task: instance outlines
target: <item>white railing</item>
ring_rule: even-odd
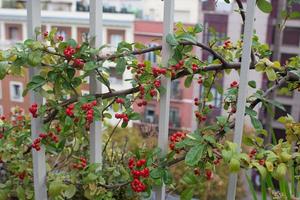
[[[237,115],[236,120],[234,142],[236,142],[240,148],[243,131],[248,75],[250,60],[250,56],[252,41],[255,4],[256,1],[252,0],[247,0],[247,5],[243,52],[242,58],[241,77],[239,90]],[[166,92],[161,96],[160,105],[159,132],[158,144],[164,155],[167,151],[168,141],[168,126],[170,102],[170,79],[166,78],[162,80],[162,85],[166,88]],[[35,198],[37,200],[47,200],[46,173],[46,164],[44,147],[40,152],[32,150],[33,158],[34,184]],[[167,34],[173,31],[174,13],[174,0],[164,0],[164,20],[163,24],[164,28],[163,35],[162,61],[163,67],[168,67],[168,61],[171,55],[171,50],[167,44],[165,39]],[[92,45],[97,48],[102,44],[102,0],[90,0],[90,29],[91,35],[95,37],[94,43]],[[102,144],[101,129],[101,122],[94,122],[91,127],[90,146],[90,161],[93,163],[101,163],[101,156],[102,152],[101,148]],[[34,28],[41,26],[41,0],[27,0],[27,28],[29,37],[34,37]],[[229,200],[234,200],[235,198],[237,175],[231,174],[227,198]],[[41,128],[42,123],[39,117],[36,119],[32,118],[32,139],[36,138]],[[101,92],[101,86],[92,74],[91,76],[90,93]],[[165,199],[165,187],[164,185],[156,190],[156,199],[161,200]],[[35,93],[30,94],[31,98],[31,102],[42,103],[42,98]],[[37,71],[30,69],[30,77],[32,77]]]

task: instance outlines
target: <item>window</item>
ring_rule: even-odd
[[[148,123],[154,123],[156,122],[155,117],[155,112],[154,107],[150,106],[147,106],[145,110],[145,114],[144,118],[145,117],[144,121]]]
[[[78,28],[77,29],[77,37],[78,43],[81,43],[88,40],[85,40],[89,38],[89,30],[88,28],[80,27]]]
[[[89,95],[89,91],[87,90],[82,90],[81,92],[82,96],[84,96]]]
[[[291,57],[297,56],[297,54],[282,53],[281,56],[280,61],[281,59],[281,64],[285,64]]]
[[[22,102],[23,102],[22,91],[23,93],[23,84],[21,82],[17,82],[11,81],[10,84],[10,97],[11,101]]]
[[[170,110],[169,120],[169,124],[171,127],[178,128],[180,127],[180,120],[179,109],[171,107]]]
[[[123,30],[107,30],[107,40],[110,45],[114,48],[116,48],[120,42],[122,42],[125,38],[125,31]]]
[[[178,79],[171,82],[171,98],[174,99],[181,99],[182,97],[182,92],[179,85],[180,85],[180,81]]]
[[[59,26],[54,26],[51,28],[57,28],[57,35],[59,35],[63,36],[65,42],[67,40],[71,37],[71,27]]]
[[[110,43],[113,47],[117,47],[118,45],[122,40],[123,36],[118,34],[112,34],[111,36]]]
[[[213,96],[213,97],[212,101],[208,102],[209,103],[216,108],[221,108],[222,106],[222,96],[217,90],[215,87],[212,87],[210,91]],[[201,97],[204,98],[204,95],[207,95],[207,90],[204,90],[202,86],[200,89],[200,91]]]
[[[20,24],[7,24],[5,25],[6,35],[6,39],[8,40],[17,41],[22,40],[22,25]]]
[[[109,69],[110,79],[111,83],[116,84],[120,84],[122,81],[122,75],[118,74],[116,70],[116,67],[110,67]]]
[[[155,63],[157,62],[157,54],[156,56],[155,52],[151,51],[153,52],[150,52],[146,54],[145,55],[145,60],[149,60],[150,62]],[[157,46],[157,44],[153,44],[155,43],[151,44],[150,43],[149,47],[153,47]]]
[[[296,46],[297,48],[300,44],[300,28],[286,27],[283,32],[283,39],[282,43],[285,45]]]

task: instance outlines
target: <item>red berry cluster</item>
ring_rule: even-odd
[[[93,107],[97,106],[97,101],[95,100],[90,103],[86,103],[81,106],[82,110],[84,110],[85,111],[87,124],[88,125],[92,123],[94,118],[94,112]]]
[[[197,64],[192,64],[192,71],[195,73],[198,69],[199,68]]]
[[[257,155],[257,150],[256,149],[252,149],[248,154],[248,155],[250,158],[251,159],[255,158],[256,153]]]
[[[132,177],[133,175],[133,180],[131,183],[131,187],[133,191],[138,192],[142,192],[146,190],[146,185],[142,182],[141,178],[148,178],[150,174],[150,170],[144,165],[146,165],[146,161],[145,159],[141,159],[136,161],[135,160],[134,158],[130,158],[128,164],[128,166],[131,171]]]
[[[142,101],[136,104],[140,107],[145,106],[147,105],[147,101],[145,100]]]
[[[70,46],[69,46],[65,48],[64,51],[64,56],[65,56],[67,60],[71,60],[73,55],[74,55],[76,51],[75,50],[75,49]]]
[[[73,61],[73,65],[72,66],[77,69],[82,70],[84,66],[85,63],[83,59],[77,58],[76,57]]]
[[[33,118],[37,118],[38,105],[35,103],[34,103],[30,106],[29,111],[32,115]]]
[[[199,106],[200,102],[199,103],[199,98],[194,98],[194,104],[195,106]]]
[[[233,81],[230,85],[231,88],[235,88],[239,86],[239,85],[237,81]]]
[[[216,158],[213,162],[214,165],[216,165],[220,164],[221,160],[221,158]]]
[[[34,140],[31,146],[33,146],[31,147],[37,150],[35,151],[40,151],[41,147],[40,147],[42,140],[47,140],[48,137],[51,138],[52,141],[56,143],[58,143],[59,140],[57,135],[52,132],[47,133],[49,134],[41,133],[40,132],[39,137]]]
[[[166,69],[157,67],[153,67],[152,70],[153,76],[156,77],[162,74],[163,75],[165,75],[167,71]]]
[[[199,83],[197,84],[202,84],[203,82],[202,76],[200,74],[197,81]]]
[[[125,103],[125,100],[121,98],[117,98],[116,101],[116,103],[123,104]]]
[[[184,63],[184,60],[180,60],[176,65],[172,65],[171,68],[171,69],[177,71],[175,70],[179,70],[183,67]]]
[[[203,115],[198,111],[195,111],[195,117],[199,120],[197,121],[202,122],[206,121],[207,117]]]
[[[139,92],[139,97],[142,101],[136,104],[139,106],[139,107],[147,105],[147,103],[144,99],[145,91],[145,89],[143,85],[140,85],[139,89],[140,93]]]
[[[224,43],[223,48],[228,49],[232,48],[232,44],[230,40],[226,40]]]
[[[138,63],[137,66],[137,70],[136,71],[137,75],[140,75],[144,73],[146,65],[143,63]]]
[[[175,132],[177,133],[173,133],[169,138],[170,142],[169,147],[172,151],[175,150],[175,146],[177,142],[179,142],[185,138],[187,134],[183,132]],[[178,153],[181,151],[179,150],[177,151],[175,152]]]
[[[115,116],[115,118],[119,119],[123,119],[123,122],[127,123],[129,120],[128,115],[124,113],[116,113]]]
[[[0,118],[0,119],[4,121],[6,118],[3,114]]]
[[[68,104],[66,111],[66,115],[70,116],[71,117],[75,116],[74,115],[74,112],[73,112],[75,105],[74,104],[70,104],[69,106]]]
[[[75,163],[73,164],[73,168],[78,169],[84,169],[87,165],[87,160],[83,157],[82,156],[79,160],[81,161],[79,163]]]
[[[2,133],[0,133],[0,138],[1,140],[4,136],[4,134]]]

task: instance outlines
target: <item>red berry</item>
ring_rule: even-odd
[[[73,67],[77,69],[83,69],[84,65],[84,61],[81,59],[78,58],[74,59]]]
[[[256,149],[252,149],[250,152],[250,154],[254,155],[258,152],[257,151]]]
[[[116,101],[116,103],[124,104],[125,101],[123,101],[125,100],[121,98],[117,98]]]
[[[48,35],[48,31],[45,31],[43,34],[44,37],[47,37]]]
[[[153,97],[157,95],[157,91],[153,89],[151,90],[150,91],[150,95]]]
[[[56,38],[60,41],[64,41],[62,40],[64,39],[62,35],[60,35]]]
[[[194,174],[197,176],[201,175],[200,174],[200,169],[199,168],[195,168],[194,170]]]
[[[207,180],[211,180],[213,177],[213,172],[210,170],[206,170],[206,178]]]
[[[161,82],[159,80],[155,80],[154,82],[154,86],[157,88],[159,88],[161,86]]]
[[[237,81],[233,81],[230,85],[231,88],[239,87],[237,86],[239,85]]]
[[[266,160],[262,159],[260,161],[259,159],[259,164],[263,166],[265,165],[265,161]]]

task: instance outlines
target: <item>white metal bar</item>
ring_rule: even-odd
[[[92,47],[99,48],[102,43],[102,34],[103,18],[102,20],[103,13],[102,9],[103,5],[103,1],[101,0],[90,0],[90,36],[92,39]],[[96,121],[91,124],[90,133],[90,161],[93,163],[101,163],[102,161],[102,132],[101,134],[102,125],[100,121]],[[100,83],[96,78],[96,74],[92,73],[90,76],[90,81],[89,86],[90,90],[90,94],[101,93],[102,87]]]
[[[240,75],[240,80],[238,92],[238,96],[237,109],[235,126],[234,135],[234,141],[238,146],[237,152],[240,151],[243,132],[244,122],[244,118],[246,102],[247,91],[248,79],[249,66],[251,61],[251,51],[253,31],[254,16],[256,1],[252,0],[247,0],[246,16],[244,33],[243,44],[244,42],[242,53],[242,57]],[[236,192],[236,187],[238,175],[237,173],[233,174],[230,174],[229,180],[229,184],[227,194],[227,200],[235,200]]]
[[[35,149],[32,149],[33,161],[33,167],[34,185],[35,199],[42,200],[47,200],[46,174],[46,167],[45,148],[41,145],[41,150],[37,152]],[[40,27],[41,25],[41,5],[40,0],[27,0],[27,35],[31,38],[35,38],[35,28]],[[33,140],[38,137],[38,135],[41,131],[42,125],[42,121],[40,117],[36,118],[31,118],[31,136]],[[41,106],[43,98],[36,93],[32,91],[30,94],[30,103],[36,103]],[[38,72],[35,68],[29,68],[29,77],[32,78],[32,76]]]
[[[166,154],[168,149],[168,143],[169,121],[170,99],[171,81],[169,78],[163,78],[161,79],[162,85],[166,89],[165,93],[161,95],[160,100],[159,128],[158,145],[162,149],[162,154]],[[164,10],[163,29],[162,52],[162,66],[166,68],[168,67],[168,61],[171,55],[171,50],[169,46],[166,41],[166,37],[168,34],[173,32],[174,14],[174,0],[164,0]],[[165,187],[164,185],[156,191],[156,200],[165,200]]]

